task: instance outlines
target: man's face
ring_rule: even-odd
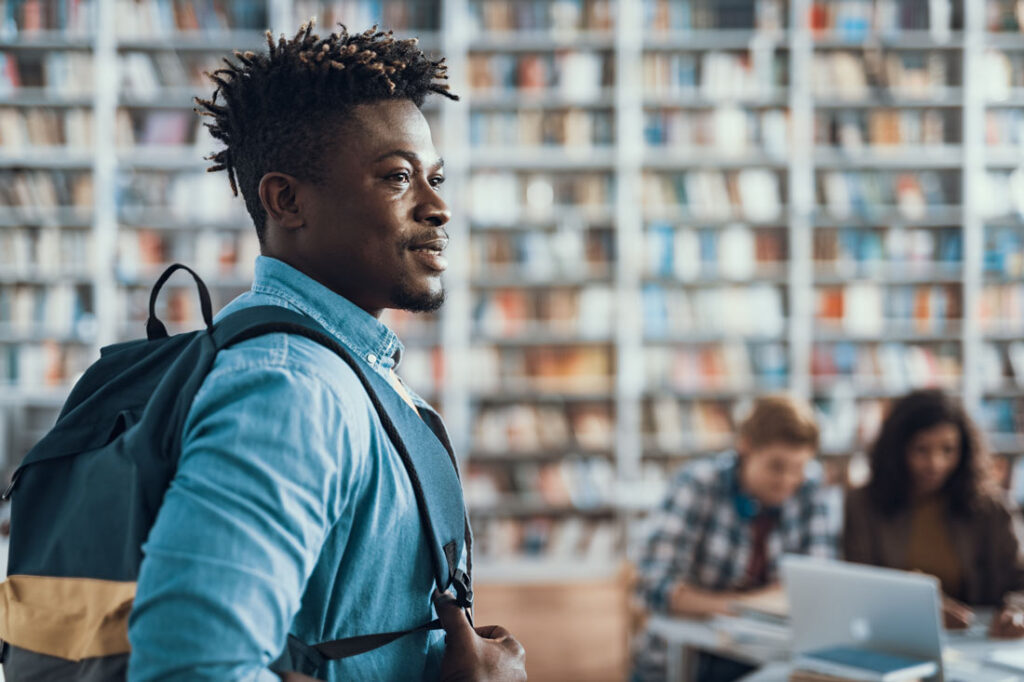
[[[443,255],[448,239],[445,226],[451,215],[438,190],[443,178],[443,163],[434,147],[427,122],[417,107],[409,100],[390,100],[357,106],[324,147],[326,175],[320,184],[303,183],[301,190],[304,226],[297,235],[299,269],[376,316],[386,307],[428,312],[439,307],[445,298],[441,275],[448,265]]]
[[[795,494],[804,481],[806,466],[814,458],[814,449],[808,446],[796,446],[785,444],[775,444],[749,449],[743,456],[742,484],[746,492],[767,506],[779,506]]]

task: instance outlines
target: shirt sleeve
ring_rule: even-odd
[[[810,556],[822,558],[836,558],[838,551],[841,498],[841,494],[838,488],[817,482],[808,488],[806,504],[805,546],[804,553]]]
[[[651,609],[657,611],[668,611],[671,589],[678,582],[684,580],[690,575],[707,512],[707,495],[702,486],[685,467],[675,478],[665,499],[649,520],[649,533],[638,566],[638,586],[640,595]]]
[[[207,377],[186,420],[180,464],[146,543],[129,630],[131,648],[129,680],[221,680],[280,681],[267,667],[281,653],[306,584],[327,533],[344,505],[338,451],[351,448],[351,429],[342,428],[342,405],[325,383],[292,368],[271,366],[215,370]]]

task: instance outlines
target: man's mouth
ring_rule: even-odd
[[[440,236],[416,242],[409,246],[409,250],[416,254],[418,260],[429,269],[439,272],[444,271],[448,266],[447,259],[442,256],[443,252],[446,248],[449,240],[446,236]]]

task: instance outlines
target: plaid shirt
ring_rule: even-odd
[[[681,581],[698,588],[717,591],[736,590],[757,587],[746,583],[746,572],[752,547],[751,534],[752,519],[741,517],[736,506],[738,456],[732,452],[686,464],[676,475],[665,500],[649,519],[650,532],[639,563],[639,587],[641,595],[651,610],[666,611],[672,587]],[[821,465],[813,460],[807,467],[805,480],[796,493],[781,506],[778,523],[767,538],[767,574],[769,583],[778,581],[778,561],[782,554],[791,553],[833,558],[837,552],[838,498],[830,499],[835,493],[822,485]]]

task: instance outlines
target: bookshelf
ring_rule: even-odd
[[[313,14],[323,28],[342,19],[355,30],[379,21],[447,57],[460,104],[428,103],[425,112],[447,160],[445,193],[453,209],[448,304],[434,316],[388,313],[387,321],[408,345],[402,368],[407,383],[442,410],[466,467],[466,487],[484,556],[503,561],[515,555],[566,571],[575,555],[612,567],[624,548],[624,520],[658,498],[668,472],[686,459],[727,447],[735,414],[759,393],[788,389],[816,403],[831,469],[843,470],[874,433],[887,400],[914,385],[937,384],[959,393],[984,424],[998,452],[1012,458],[1024,452],[1024,318],[1024,176],[1017,166],[1024,143],[1024,37],[1011,1],[917,0],[528,0],[341,0],[184,0],[0,0],[0,445],[8,469],[52,420],[70,383],[105,344],[141,335],[146,292],[157,272],[176,259],[198,266],[220,306],[247,287],[257,246],[245,211],[200,158],[213,146],[191,111],[191,96],[208,91],[200,75],[230,49],[259,47],[265,26],[292,29]],[[179,331],[197,325],[194,294],[184,278],[167,289],[160,313]]]

